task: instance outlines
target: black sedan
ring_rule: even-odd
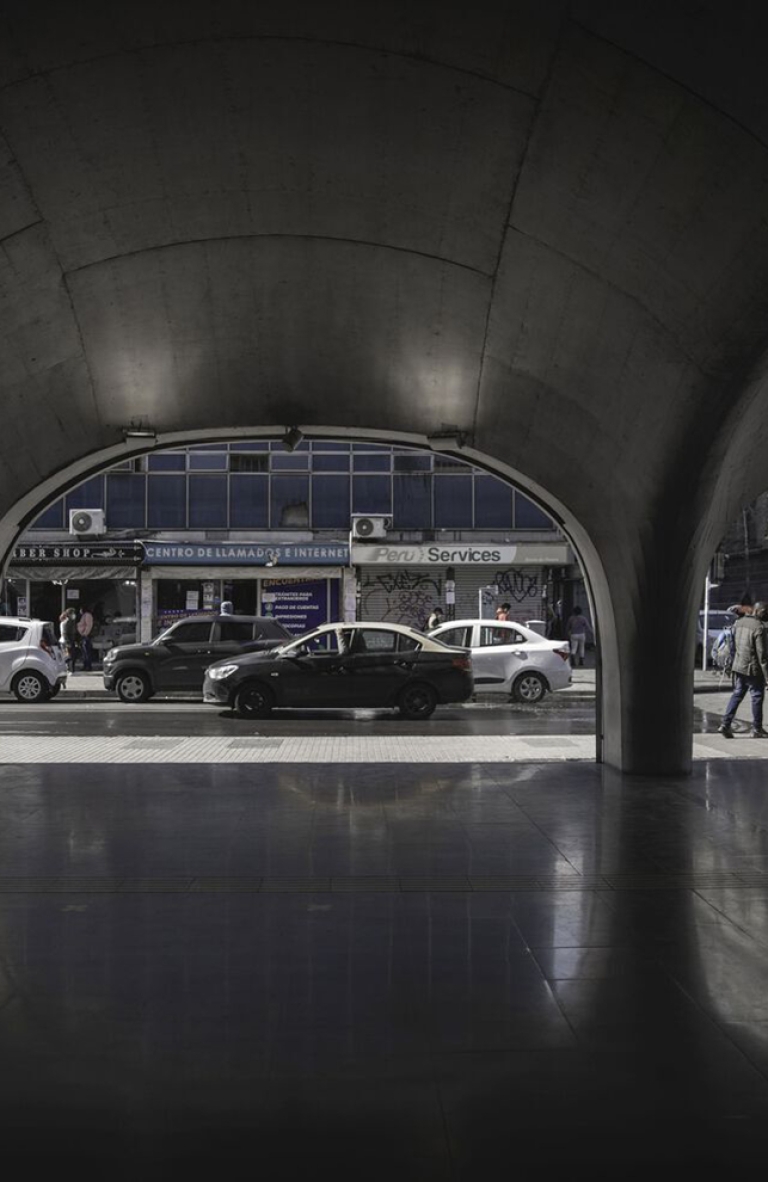
[[[396,707],[406,719],[428,719],[438,703],[465,701],[474,693],[470,654],[447,646],[406,626],[382,623],[327,624],[271,652],[248,654],[214,663],[206,671],[203,692],[205,702],[234,709],[243,718],[265,718],[273,707],[340,708]]]
[[[247,652],[269,649],[285,644],[292,635],[274,618],[230,614],[205,616],[201,614],[175,623],[149,644],[132,644],[115,647],[105,655],[103,663],[104,688],[116,691],[122,701],[135,703],[146,701],[156,692],[181,690],[200,691],[206,667],[213,661]]]

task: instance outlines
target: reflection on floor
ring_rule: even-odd
[[[768,814],[762,765],[698,764],[690,781],[627,780],[589,764],[446,765],[8,766],[0,768],[0,1100],[5,1165],[118,1179],[269,1177],[289,1180],[331,1171],[339,1179],[498,1180],[554,1167],[650,1165],[763,1166],[768,1122]]]

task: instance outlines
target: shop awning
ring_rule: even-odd
[[[25,578],[31,580],[45,582],[77,582],[90,579],[109,580],[137,579],[137,568],[133,566],[83,566],[79,565],[65,566],[42,565],[10,566],[7,573],[9,578]]]

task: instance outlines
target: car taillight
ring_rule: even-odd
[[[458,656],[451,659],[451,663],[453,667],[466,671],[471,670],[471,660],[469,656]]]
[[[570,649],[568,646],[566,646],[553,650],[566,662],[570,657]]]

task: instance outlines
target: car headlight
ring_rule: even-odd
[[[113,662],[116,658],[116,653],[114,649],[110,649],[103,657],[103,664],[108,664]]]
[[[226,664],[228,665],[210,667],[207,671],[208,676],[213,680],[221,680],[227,678],[237,671],[237,666],[233,664]]]

